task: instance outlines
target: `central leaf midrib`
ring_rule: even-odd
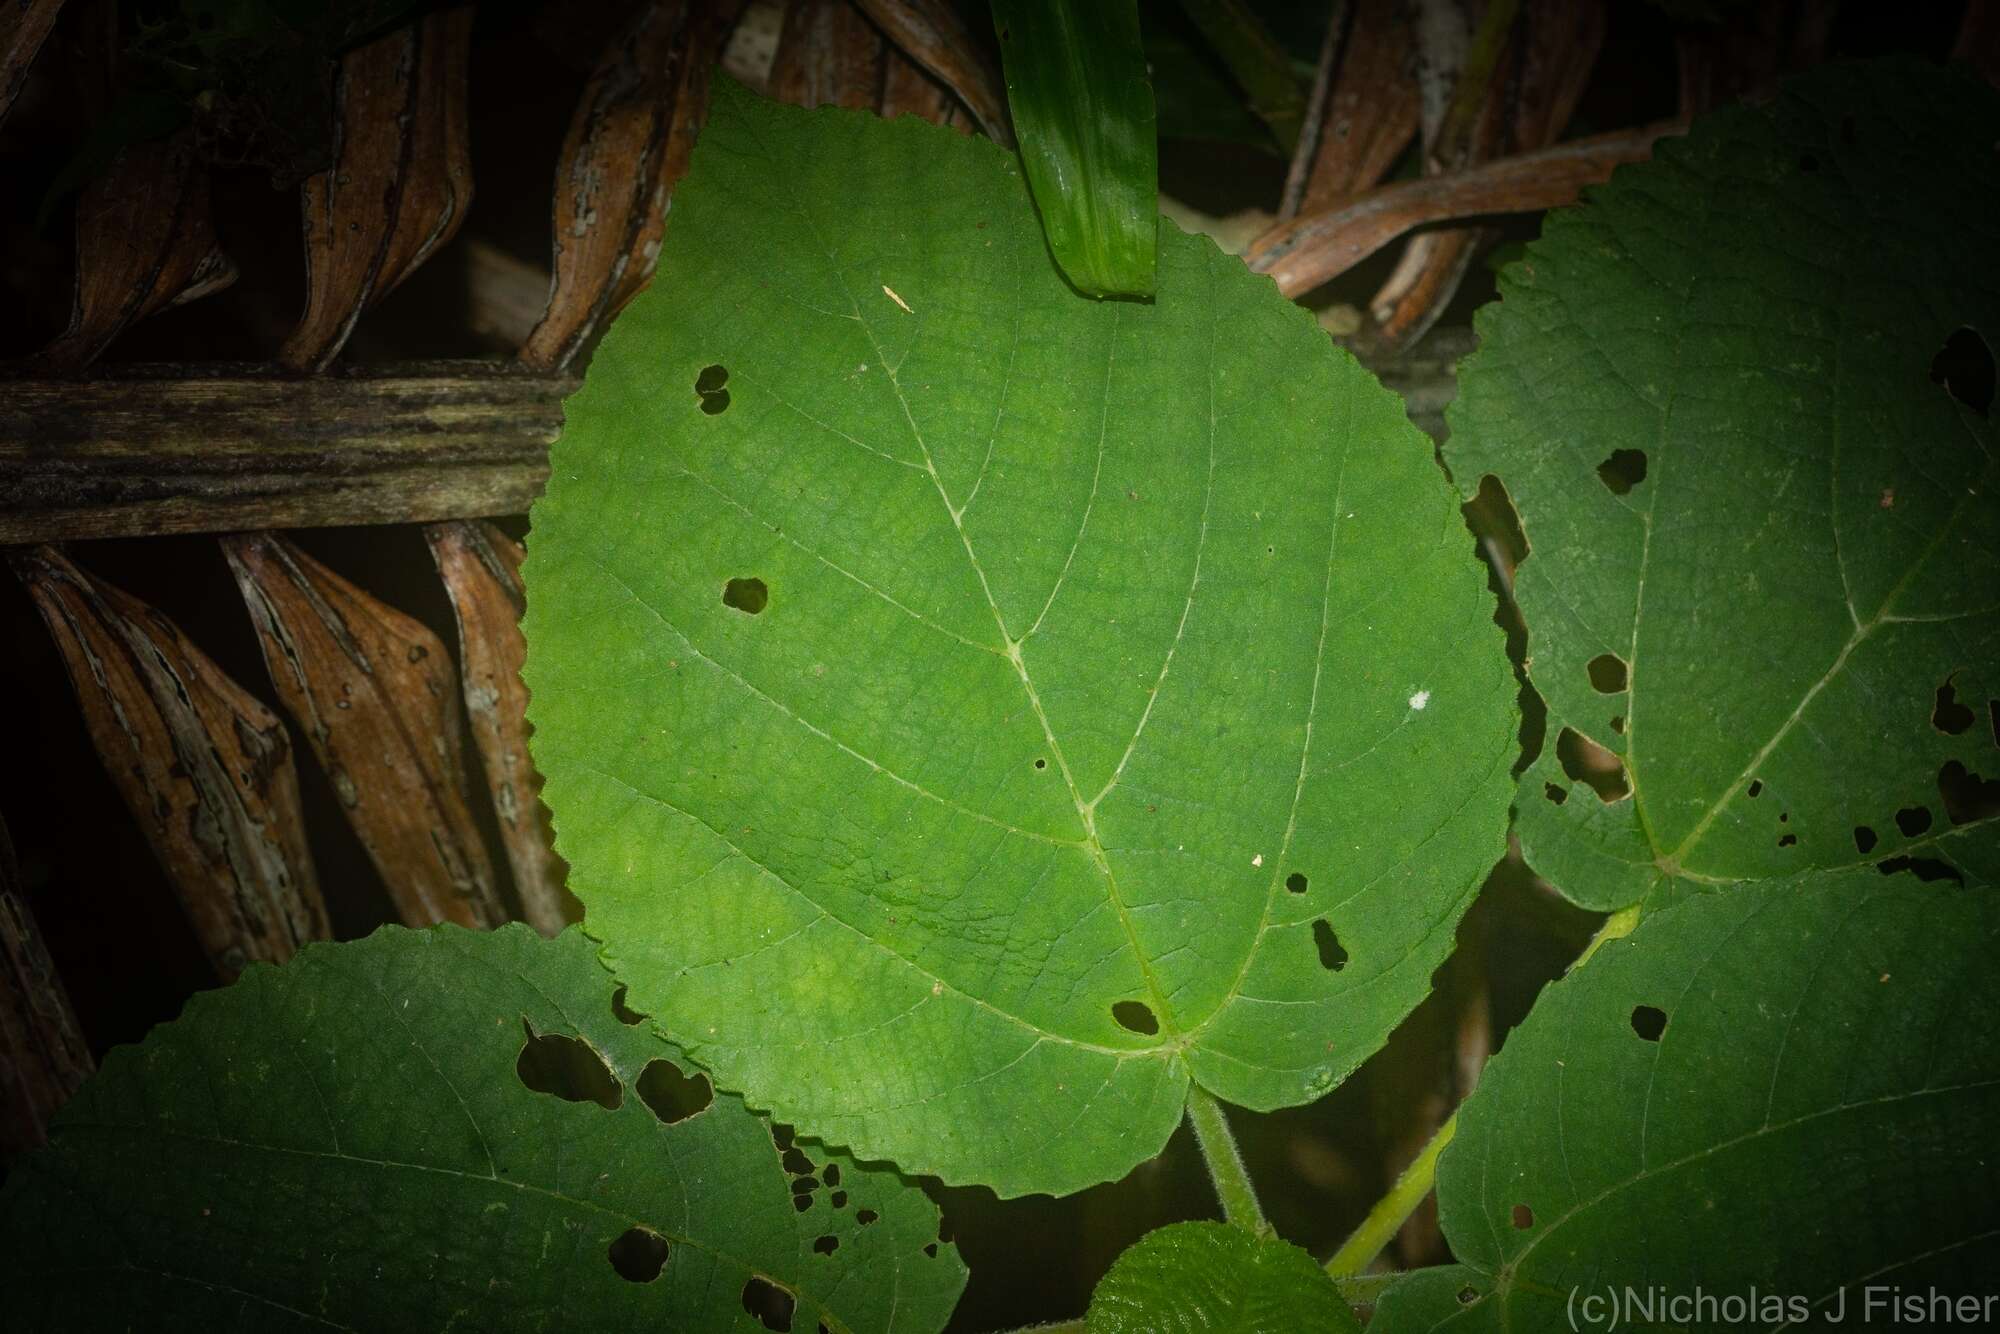
[[[1161,1034],[1177,1033],[1165,994],[1142,946],[1096,827],[1092,805],[1085,801],[1023,658],[1020,640],[1013,638],[957,509],[953,507],[900,383],[897,367],[889,366],[872,327],[856,303],[856,313],[878,356],[914,439],[923,455],[925,469],[959,539],[1005,647],[1005,656],[1012,666],[1038,722],[1068,792],[1084,835],[1085,850],[1104,880],[1107,896],[1143,977]],[[1114,305],[1111,330],[1107,337],[1107,360],[1104,393],[1108,412],[1110,368],[1120,307]],[[1099,441],[1100,467],[1103,441]],[[1082,525],[1076,542],[1081,542]]]
[[[1951,512],[1866,623],[1858,623],[1825,672],[1807,688],[1797,705],[1738,775],[1726,787],[1678,847],[1665,858],[1678,866],[1695,850],[1720,813],[1804,717],[1811,704],[1840,673],[1854,653],[1883,625],[1898,623],[1892,609],[1959,524],[1968,501],[1979,493],[1970,487],[1956,501]],[[1635,797],[1639,788],[1635,773],[1633,781]],[[1987,475],[1996,470],[1989,460]]]
[[[809,229],[826,259],[832,280],[847,300],[891,386],[939,501],[956,532],[1023,691],[1039,723],[1066,786],[1084,836],[1087,853],[1104,879],[1106,894],[1144,980],[1162,1038],[1179,1036],[1165,993],[1142,946],[1096,828],[1092,806],[1083,797],[1021,655],[1020,642],[1010,632],[957,507],[953,506],[899,379],[900,362],[892,363],[847,281],[836,256],[804,195],[786,195],[793,210]],[[1123,306],[1112,304],[1112,331],[1107,337],[1106,402],[1108,407],[1110,358],[1114,354],[1117,322]]]

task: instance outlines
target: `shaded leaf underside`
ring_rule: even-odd
[[[2000,465],[1991,413],[1948,384],[1938,354],[1954,336],[1988,352],[2000,334],[2000,176],[1991,147],[2000,131],[2000,96],[1962,73],[1901,61],[1828,68],[1794,81],[1774,104],[1717,112],[1573,209],[1556,213],[1480,318],[1481,350],[1465,364],[1448,461],[1468,492],[1491,473],[1508,487],[1530,545],[1515,590],[1530,630],[1530,676],[1550,707],[1547,741],[1519,791],[1519,832],[1529,861],[1580,905],[1616,909],[1672,882],[1727,883],[1913,857],[1946,863],[1967,881],[2000,873],[2000,805],[1975,780],[2000,778]],[[1606,804],[1558,749],[1565,729],[1615,754],[1631,796]]]
[[[1863,1292],[1986,1294],[2000,1249],[2000,1213],[1989,1140],[2000,1115],[2000,1052],[1990,1040],[2000,989],[1989,960],[2000,941],[2000,916],[1988,895],[1852,870],[1691,899],[1656,916],[1545,994],[1485,1073],[1439,1166],[1440,1219],[1460,1266],[1414,1273],[1383,1298],[1370,1329],[1392,1334],[1415,1330],[1605,1329],[1614,1310],[1625,1328],[1720,1329],[1816,1326],[1843,1308],[1852,1327],[1890,1320]],[[1693,1306],[1645,1308],[1619,1296],[1629,1285],[1635,1292],[1781,1300],[1734,1318]],[[1598,1295],[1600,1319],[1569,1303],[1572,1292]]]
[[[672,1045],[614,1014],[612,983],[577,930],[551,941],[515,924],[493,932],[386,928],[358,943],[310,946],[284,968],[254,967],[229,989],[196,995],[182,1018],[115,1052],[55,1121],[51,1148],[20,1160],[0,1197],[0,1283],[6,1284],[10,1329],[384,1330],[759,1329],[744,1292],[794,1300],[796,1328],[936,1330],[947,1320],[966,1275],[953,1249],[938,1242],[938,1211],[913,1185],[816,1148],[810,1192],[788,1175],[769,1125],[728,1093],[669,1125],[642,1099],[649,1066],[686,1060]],[[613,1107],[530,1089],[519,1069],[525,1045],[552,1034],[586,1044]],[[626,1246],[652,1263],[635,1277],[615,1267]]]

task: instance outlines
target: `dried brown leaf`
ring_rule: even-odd
[[[1396,0],[1359,0],[1345,41],[1334,44],[1338,63],[1319,115],[1317,139],[1301,141],[1301,155],[1311,150],[1310,168],[1296,201],[1280,212],[1280,219],[1336,207],[1383,179],[1419,127],[1419,96],[1413,68],[1414,52],[1406,8]]]
[[[542,783],[528,752],[527,691],[520,674],[527,646],[518,622],[526,605],[519,572],[524,554],[518,544],[490,523],[464,521],[427,525],[425,535],[455,611],[459,633],[462,684],[467,713],[525,919],[542,934],[553,936],[578,915],[564,889],[567,867],[555,853],[547,809],[538,799]]]
[[[458,231],[473,195],[466,126],[466,76],[472,18],[471,6],[443,10],[346,54],[335,81],[335,159],[332,167],[309,178],[301,188],[307,256],[307,301],[302,321],[280,349],[279,360],[291,369],[322,370],[339,354],[361,312],[394,288]]]
[[[1496,213],[1533,211],[1573,203],[1584,186],[1604,182],[1618,165],[1648,158],[1655,139],[1683,128],[1678,122],[1661,122],[1644,127],[1568,142],[1540,151],[1497,160],[1458,173],[1386,185],[1340,208],[1299,217],[1272,228],[1254,243],[1245,257],[1253,271],[1271,274],[1286,297],[1296,297],[1333,278],[1411,229],[1431,223]]]
[[[571,121],[557,171],[553,218],[554,270],[546,311],[520,351],[520,360],[539,369],[558,369],[568,364],[600,327],[647,284],[656,260],[671,190],[684,173],[707,106],[710,74],[740,5],[683,0],[648,0],[606,48]]]
[[[77,272],[70,323],[64,333],[35,359],[33,370],[48,375],[68,375],[86,368],[127,326],[158,311],[224,289],[236,280],[237,270],[218,245],[211,215],[209,172],[193,151],[192,136],[185,131],[167,140],[133,144],[122,150],[110,167],[83,187],[75,211]]]
[[[973,122],[969,113],[950,91],[892,45],[887,49],[881,95],[876,110],[885,120],[908,114],[951,128],[966,136],[972,132]]]
[[[859,109],[875,107],[882,87],[885,51],[882,35],[850,0],[790,0],[770,77],[768,90],[773,98],[809,109],[829,105]]]
[[[328,920],[305,839],[288,733],[281,721],[190,643],[164,614],[83,571],[53,547],[14,550],[9,557],[55,640],[76,691],[91,741],[182,902],[199,941],[222,979],[233,979],[251,960],[282,962],[308,941],[329,936]]]
[[[15,99],[26,81],[27,73],[63,6],[63,0],[13,0],[0,5],[0,123],[4,121]]]
[[[944,84],[969,109],[989,137],[1008,147],[1013,143],[1002,82],[997,73],[948,0],[854,0],[896,48]]]
[[[4,823],[0,823],[0,1158],[46,1144],[48,1120],[91,1073],[95,1066],[65,989],[44,944],[18,875],[11,842]]]
[[[268,670],[281,701],[305,734],[349,821],[370,854],[405,924],[423,926],[443,921],[480,928],[504,921],[484,840],[475,822],[466,781],[457,683],[445,646],[424,625],[376,600],[273,533],[226,536],[221,542],[250,612]]]

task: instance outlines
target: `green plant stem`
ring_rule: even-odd
[[[1378,1301],[1384,1292],[1404,1275],[1398,1272],[1381,1273],[1336,1277],[1334,1281],[1337,1289],[1351,1306],[1371,1305]]]
[[[1265,1218],[1230,1128],[1222,1104],[1197,1084],[1190,1083],[1187,1104],[1187,1114],[1215,1187],[1226,1221],[1260,1236],[1269,1236],[1273,1231]]]
[[[1326,1273],[1338,1280],[1359,1276],[1377,1258],[1434,1187],[1439,1155],[1456,1134],[1457,1112],[1452,1113],[1356,1229],[1325,1264]],[[1609,916],[1567,971],[1572,972],[1581,967],[1607,942],[1629,935],[1640,921],[1641,907],[1634,904]]]
[[[1433,1188],[1438,1156],[1455,1134],[1457,1118],[1455,1111],[1441,1126],[1412,1163],[1400,1175],[1388,1193],[1379,1200],[1360,1225],[1326,1263],[1326,1272],[1337,1279],[1357,1276],[1376,1259]]]

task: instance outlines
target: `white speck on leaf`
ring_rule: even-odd
[[[883,292],[897,305],[907,313],[914,313],[910,306],[892,289],[885,284],[882,288]]]
[[[1253,867],[1261,867],[1263,863],[1263,857],[1260,853],[1253,856],[1251,863]]]
[[[1431,697],[1429,690],[1419,690],[1411,696],[1408,701],[1409,707],[1413,710],[1420,711],[1426,708]]]

